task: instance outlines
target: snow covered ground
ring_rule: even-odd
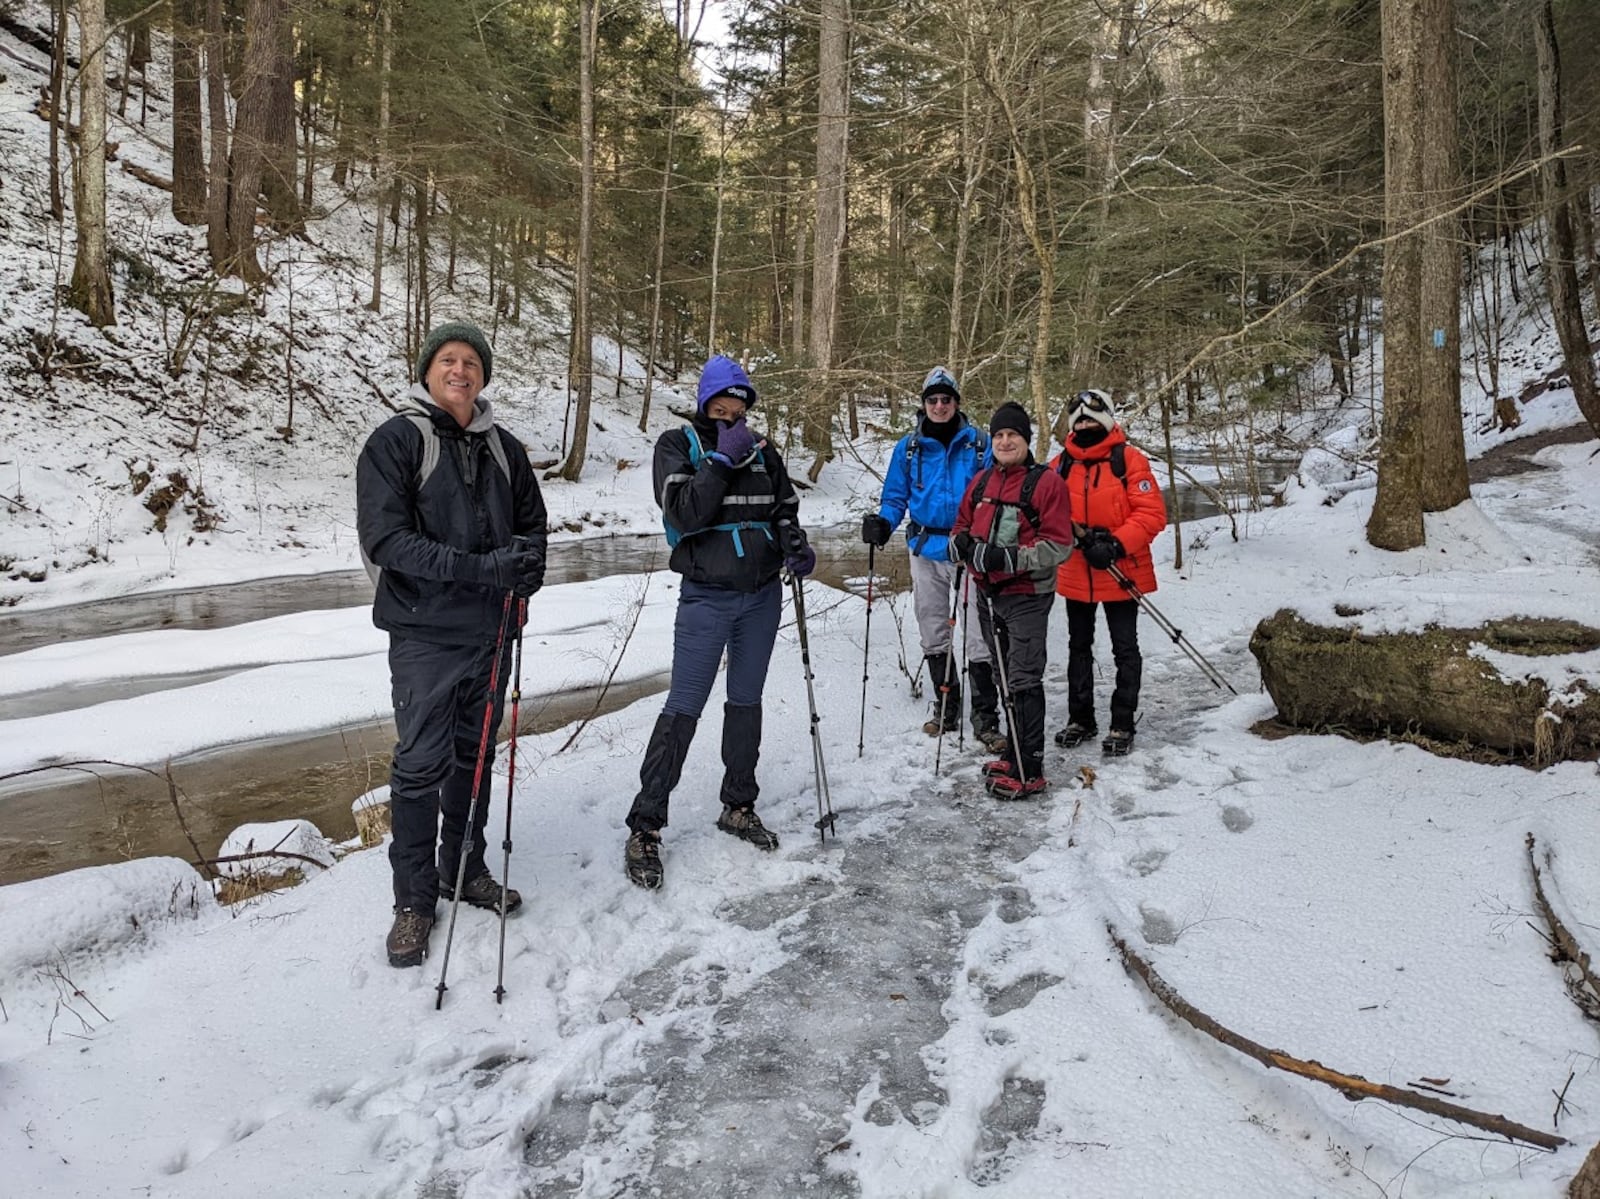
[[[1255,622],[1284,604],[1329,622],[1336,602],[1359,603],[1382,628],[1545,611],[1600,625],[1600,465],[1577,444],[1541,451],[1538,470],[1477,485],[1472,503],[1430,520],[1428,547],[1398,556],[1370,550],[1360,535],[1372,493],[1356,490],[1331,507],[1308,477],[1234,543],[1219,523],[1191,528],[1185,576],[1166,571],[1154,599],[1244,694],[1219,693],[1146,621],[1144,721],[1136,754],[1119,762],[1051,749],[1048,801],[1001,807],[981,794],[975,752],[948,745],[939,778],[880,603],[874,618],[865,753],[856,755],[864,602],[814,588],[811,637],[839,837],[819,846],[803,683],[793,624],[783,630],[768,691],[762,810],[785,844],[770,858],[714,830],[720,708],[710,707],[673,806],[663,893],[639,893],[620,872],[623,820],[657,699],[603,718],[564,754],[565,730],[520,743],[511,877],[528,899],[506,931],[506,1003],[495,1005],[497,923],[485,912],[462,912],[443,1012],[433,1011],[439,961],[405,972],[384,964],[389,872],[382,852],[355,852],[298,888],[223,910],[187,864],[148,859],[0,889],[0,1154],[19,1195],[200,1195],[247,1183],[259,1195],[1282,1195],[1551,1196],[1600,1134],[1596,1033],[1568,999],[1533,922],[1524,834],[1554,854],[1546,878],[1581,939],[1600,924],[1600,840],[1592,763],[1533,771],[1439,760],[1412,746],[1308,736],[1263,740],[1250,727],[1272,713],[1245,646]],[[305,703],[381,705],[381,659],[320,657],[324,638],[359,656],[379,652],[354,612],[283,618],[271,628],[108,638],[90,657],[119,672],[250,666],[205,688],[278,687],[274,713]],[[1555,1155],[1512,1146],[1455,1125],[1265,1070],[1176,1022],[1120,966],[1110,925],[1192,1002],[1246,1037],[1378,1082],[1438,1087],[1463,1105],[1551,1130],[1575,1142]],[[644,584],[629,577],[556,589],[534,600],[528,671],[539,687],[595,677],[602,651],[581,663],[582,625],[624,618]],[[656,575],[621,675],[660,668],[672,587]],[[83,646],[22,654],[50,686],[83,679]],[[231,719],[225,694],[204,691],[181,709],[195,739]],[[49,716],[7,724],[7,755],[54,746]],[[1546,673],[1595,678],[1600,663],[1563,660]],[[346,700],[330,684],[336,672],[372,676]],[[1057,718],[1064,631],[1056,627],[1051,688]],[[137,741],[144,726],[108,712],[103,723]],[[297,658],[310,677],[269,682]],[[490,827],[504,819],[502,774]]]

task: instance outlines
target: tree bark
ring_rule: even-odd
[[[262,161],[262,191],[265,207],[274,227],[282,232],[303,230],[304,222],[296,186],[297,157],[294,35],[286,0],[273,0],[271,28],[262,55],[269,65],[269,74],[264,86],[266,109]]]
[[[815,398],[807,405],[803,429],[804,443],[816,456],[808,473],[814,481],[832,451],[831,416],[838,400],[833,376],[842,248],[845,240],[846,178],[848,147],[849,46],[848,42],[849,0],[821,0],[818,71],[818,114],[813,274],[810,313],[810,359],[816,369]]]
[[[229,254],[227,227],[230,129],[228,120],[225,66],[226,49],[221,0],[207,0],[205,36],[206,68],[206,96],[210,143],[206,223],[208,252],[213,269],[220,274],[224,273]]]
[[[104,0],[80,0],[80,139],[74,179],[74,196],[77,245],[70,291],[73,302],[98,328],[116,324],[115,305],[107,253],[105,158],[106,112],[105,44],[107,39]]]
[[[1436,219],[1423,232],[1420,271],[1420,328],[1425,341],[1420,378],[1422,454],[1427,467],[1421,472],[1421,499],[1424,513],[1450,509],[1470,497],[1461,406],[1461,216]],[[1455,0],[1421,0],[1422,139],[1424,204],[1430,217],[1455,204],[1460,184],[1456,57]]]
[[[67,0],[52,0],[52,19],[53,31],[49,83],[50,95],[49,144],[49,177],[50,211],[53,220],[62,221],[65,215],[65,200],[61,185],[60,158],[61,132],[68,120],[64,110],[70,100],[66,80],[67,37],[68,33]]]
[[[564,480],[578,481],[584,466],[593,387],[593,358],[591,300],[593,211],[595,196],[595,113],[594,72],[597,44],[598,0],[579,0],[580,28],[580,184],[578,238],[575,260],[573,304],[573,340],[570,372],[576,399],[572,444],[559,473]]]
[[[1549,219],[1549,243],[1547,273],[1550,283],[1552,314],[1577,405],[1592,429],[1600,436],[1600,404],[1592,351],[1583,317],[1576,268],[1577,255],[1564,160],[1556,157],[1564,143],[1560,58],[1551,0],[1544,0],[1537,8],[1535,38],[1537,64],[1540,150],[1546,161],[1541,173],[1544,206]]]
[[[285,0],[250,0],[246,11],[244,55],[229,164],[229,185],[227,222],[228,254],[221,273],[237,275],[248,284],[261,283],[266,277],[256,256],[255,219],[268,161],[268,148],[278,56],[277,39],[286,17]]]
[[[392,62],[392,13],[386,0],[378,0],[379,10],[377,27],[379,75],[378,122],[374,171],[373,205],[375,225],[371,295],[366,307],[373,312],[380,312],[382,304],[385,216],[388,205],[389,176],[388,145],[390,117],[390,78]]]
[[[1398,238],[1385,247],[1382,285],[1384,349],[1382,425],[1376,498],[1366,528],[1367,542],[1378,548],[1399,551],[1422,545],[1425,540],[1422,503],[1421,316],[1422,234],[1413,230],[1422,214],[1422,131],[1421,16],[1414,0],[1382,0],[1382,37],[1385,167],[1385,233]]]
[[[186,225],[205,224],[207,204],[207,184],[203,142],[200,50],[203,37],[203,11],[199,0],[175,0],[172,17],[172,62],[173,182],[172,211],[175,219]]]

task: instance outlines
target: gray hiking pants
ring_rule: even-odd
[[[914,608],[924,657],[949,652],[951,645],[950,615],[954,601],[958,620],[958,630],[964,623],[966,652],[968,661],[986,662],[991,659],[980,629],[977,608],[981,600],[962,572],[962,585],[967,601],[967,612],[963,614],[960,603],[955,600],[954,584],[957,567],[955,563],[930,559],[912,554],[910,558]]]

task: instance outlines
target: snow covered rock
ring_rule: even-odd
[[[323,866],[332,866],[334,859],[331,843],[313,823],[303,819],[241,825],[225,839],[219,852],[219,872],[229,880],[280,878],[292,872],[304,873],[308,858]]]
[[[7,932],[0,940],[0,979],[15,979],[53,966],[142,948],[156,930],[179,920],[192,920],[215,907],[211,892],[194,868],[179,858],[155,857],[89,868],[7,886],[0,901],[0,920]]]

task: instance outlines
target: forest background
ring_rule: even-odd
[[[1063,396],[1090,384],[1159,412],[1170,446],[1172,422],[1194,429],[1301,406],[1312,367],[1330,379],[1338,404],[1367,402],[1375,416],[1357,456],[1378,461],[1372,544],[1399,550],[1423,542],[1422,513],[1451,507],[1467,496],[1460,420],[1461,329],[1503,421],[1498,273],[1548,289],[1548,308],[1581,413],[1600,429],[1580,274],[1600,288],[1595,229],[1600,11],[1582,0],[1053,0],[1049,4],[752,2],[715,13],[720,44],[708,46],[705,0],[51,0],[51,78],[41,86],[38,113],[49,122],[49,214],[70,217],[72,276],[65,295],[95,326],[116,323],[119,287],[126,296],[159,275],[127,233],[107,224],[105,113],[143,122],[149,100],[170,101],[171,216],[204,230],[208,269],[162,282],[168,374],[180,378],[203,341],[208,379],[217,342],[281,283],[271,249],[352,203],[377,215],[365,307],[403,311],[406,360],[438,312],[452,311],[459,262],[476,262],[494,328],[518,324],[536,277],[559,280],[570,298],[566,348],[571,437],[551,473],[576,481],[584,470],[596,383],[611,369],[621,392],[623,344],[646,363],[639,428],[646,429],[657,379],[731,352],[758,367],[772,421],[798,428],[812,482],[859,428],[861,401],[887,401],[891,425],[910,377],[942,360],[962,379],[969,411],[1021,398],[1033,411],[1042,455]],[[1384,318],[1382,431],[1374,396],[1354,396],[1350,367],[1380,311]],[[55,325],[32,332],[31,366],[46,382],[79,364]],[[273,434],[295,437],[292,326],[287,333],[288,414]],[[597,335],[617,349],[611,367],[596,356]]]

